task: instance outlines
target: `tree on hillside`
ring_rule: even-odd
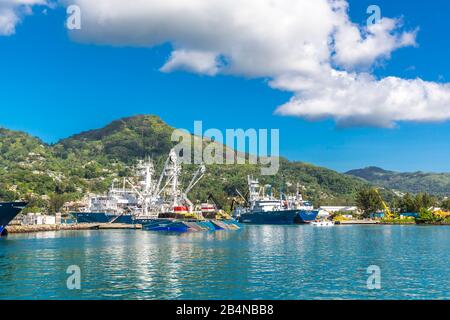
[[[380,211],[382,208],[382,202],[380,197],[376,189],[372,188],[362,188],[358,193],[356,197],[356,201],[358,208],[362,211],[365,218],[370,217],[370,214]]]
[[[59,194],[55,193],[51,195],[48,202],[48,213],[53,214],[54,214],[60,211],[67,199],[67,196],[63,194]]]
[[[445,199],[441,204],[441,208],[444,210],[450,211],[450,199]]]
[[[17,200],[16,197],[17,196],[15,192],[4,189],[0,184],[0,201],[12,201]]]
[[[416,197],[416,201],[419,208],[423,208],[427,209],[436,205],[436,201],[435,198],[434,198],[427,193],[419,193]]]
[[[42,213],[44,209],[45,209],[47,205],[47,201],[43,200],[41,197],[29,194],[28,193],[25,197],[25,201],[29,203],[28,204],[26,208],[22,211],[22,214],[33,213]]]
[[[413,197],[410,193],[406,193],[400,201],[400,206],[399,204],[400,210],[400,212],[404,213],[411,212],[418,212],[420,209],[420,207],[419,207],[415,197]]]
[[[427,209],[436,205],[436,199],[428,194],[426,193],[420,193],[415,196],[415,197],[408,193],[400,200],[400,211],[404,213],[407,212],[418,212],[423,208]]]

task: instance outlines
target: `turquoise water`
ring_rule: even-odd
[[[310,226],[245,226],[244,230],[174,235],[131,230],[73,231],[15,235],[0,239],[0,299],[258,299],[450,299],[450,227],[386,226],[342,226],[330,228],[317,228]],[[71,265],[78,265],[81,271],[81,290],[68,290],[66,283],[67,277],[66,270]],[[367,268],[372,265],[379,266],[381,271],[381,290],[367,290]]]

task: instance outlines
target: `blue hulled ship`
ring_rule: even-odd
[[[314,210],[313,206],[309,201],[304,201],[299,191],[299,187],[297,184],[297,191],[295,195],[291,196],[280,193],[280,199],[275,198],[272,193],[272,187],[268,185],[261,187],[259,181],[250,176],[248,178],[249,196],[248,207],[243,209],[236,209],[235,214],[241,223],[256,224],[270,224],[277,225],[304,224],[312,222],[316,220],[320,210]]]
[[[134,215],[130,213],[120,214],[116,213],[100,212],[75,212],[71,214],[76,218],[77,223],[107,223],[130,224],[145,224],[151,222],[155,219],[155,216],[148,216],[144,217],[139,215]]]
[[[242,223],[255,224],[269,224],[278,225],[301,224],[306,224],[312,222],[316,220],[319,212],[318,210],[275,210],[273,211],[265,211],[243,213],[240,217],[239,221]]]
[[[152,161],[148,159],[138,162],[135,172],[135,176],[123,179],[122,185],[117,185],[114,181],[106,195],[96,195],[89,197],[87,207],[83,210],[71,213],[76,219],[77,223],[109,223],[132,224],[144,224],[149,222],[157,217],[152,210],[160,204],[160,199],[155,195],[157,192],[153,178],[154,168]]]
[[[0,202],[0,235],[4,235],[6,232],[5,227],[26,207],[27,203],[25,202]]]

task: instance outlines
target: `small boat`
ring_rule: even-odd
[[[326,227],[333,226],[336,224],[332,221],[315,221],[310,223],[312,224],[310,225],[321,227]]]

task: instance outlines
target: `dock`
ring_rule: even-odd
[[[82,230],[106,230],[129,229],[142,229],[141,225],[124,224],[114,223],[81,223],[79,224],[72,224],[50,225],[11,225],[6,228],[9,234],[20,233],[33,233],[38,232],[59,231]]]
[[[105,230],[124,229],[134,229],[132,230],[138,229],[142,229],[142,225],[138,224],[132,224],[112,223],[103,223],[101,224],[96,224],[94,227],[94,229],[101,230]]]
[[[345,220],[343,221],[336,221],[335,225],[376,225],[380,224],[380,221],[370,220]]]

